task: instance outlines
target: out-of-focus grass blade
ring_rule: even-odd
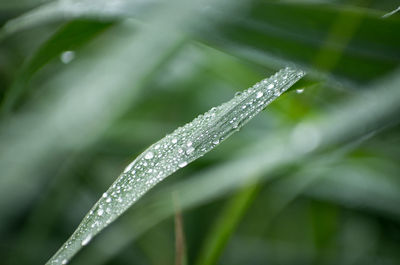
[[[246,211],[253,201],[260,189],[260,184],[252,184],[237,193],[229,200],[227,206],[223,210],[216,223],[212,228],[204,242],[203,247],[199,254],[196,264],[199,265],[211,265],[217,263],[230,237],[233,233],[241,220]]]
[[[400,212],[398,205],[400,198],[399,192],[400,188],[400,183],[396,176],[390,176],[392,180],[380,172],[375,172],[363,166],[352,163],[342,163],[341,165],[337,165],[333,168],[327,168],[323,178],[318,179],[306,192],[310,196],[334,202],[352,208],[360,207],[400,221]]]
[[[236,227],[241,220],[245,212],[259,191],[261,183],[248,187],[238,192],[229,202],[226,208],[218,218],[217,222],[212,228],[205,240],[202,250],[199,254],[196,265],[208,265],[217,264],[231,235],[235,232]],[[350,148],[343,148],[333,154],[326,155],[319,159],[313,160],[312,167],[304,166],[297,170],[295,176],[291,176],[288,180],[284,180],[272,185],[271,190],[278,189],[277,196],[271,197],[274,201],[273,205],[273,209],[269,209],[267,216],[265,218],[265,223],[268,223],[284,209],[291,202],[300,195],[304,193],[306,189],[316,182],[325,172],[328,165],[342,157],[344,153],[348,152]],[[284,187],[281,189],[278,187]]]
[[[48,23],[67,21],[75,19],[91,19],[103,21],[103,20],[118,19],[129,17],[143,18],[149,15],[150,11],[154,11],[154,5],[156,1],[152,0],[122,1],[116,1],[98,0],[94,1],[88,0],[58,0],[40,6],[22,15],[7,22],[0,31],[0,39],[22,30],[28,29],[37,26]]]
[[[55,0],[19,0],[17,1],[1,1],[0,4],[0,11],[6,11],[22,9],[27,9],[43,4],[47,2],[53,1]]]
[[[14,82],[11,87],[7,89],[0,107],[1,107],[2,115],[10,111],[24,92],[28,85],[29,81],[33,75],[51,60],[61,56],[63,52],[72,52],[109,27],[112,23],[104,22],[95,22],[78,20],[70,23],[64,26],[39,48],[37,52],[34,53],[32,57],[27,60],[19,71],[18,75],[15,77]]]
[[[11,215],[21,209],[55,168],[69,155],[88,146],[97,140],[111,123],[131,106],[138,91],[170,56],[180,48],[183,43],[183,36],[175,31],[185,21],[197,19],[193,15],[196,5],[185,4],[180,1],[175,1],[149,18],[151,22],[148,26],[139,29],[131,21],[127,21],[102,35],[98,42],[89,47],[60,73],[46,83],[48,93],[44,93],[30,102],[23,110],[9,118],[0,128],[0,167],[4,168],[0,182],[0,206],[2,216]],[[177,5],[182,12],[176,15]],[[7,207],[13,201],[16,207]],[[16,190],[23,190],[23,192],[13,192]]]
[[[242,9],[233,16],[226,16],[223,5],[212,5],[201,14],[206,16],[206,23],[199,23],[197,29],[190,28],[184,29],[195,33],[198,39],[208,44],[230,52],[250,61],[266,66],[286,64],[288,60],[315,67],[325,74],[327,70],[335,77],[355,83],[366,82],[382,76],[395,69],[400,64],[400,37],[392,33],[400,31],[400,19],[392,17],[383,20],[380,12],[368,9],[335,5],[329,5],[297,3],[284,3],[254,0],[245,4]],[[140,2],[130,3],[124,0],[111,8],[107,8],[107,2],[91,3],[79,1],[81,8],[75,11],[74,2],[55,2],[26,14],[7,23],[2,31],[8,34],[33,25],[54,20],[67,19],[86,17],[94,19],[135,17],[141,19],[141,8],[147,10],[155,7],[158,1],[147,3]],[[61,11],[62,16],[56,14]]]
[[[199,173],[187,180],[183,181],[156,194],[152,197],[145,198],[136,206],[141,206],[130,213],[130,217],[123,219],[121,230],[114,226],[114,232],[119,235],[117,242],[111,246],[107,243],[114,237],[112,233],[105,232],[102,239],[94,243],[95,248],[90,246],[80,257],[79,264],[85,264],[89,262],[96,264],[105,264],[109,257],[115,254],[132,240],[160,221],[174,214],[174,209],[170,199],[171,191],[179,194],[182,209],[193,207],[207,202],[223,195],[227,192],[247,184],[255,178],[263,177],[265,179],[271,177],[271,173],[278,169],[301,160],[306,168],[315,157],[309,155],[314,154],[318,157],[322,152],[329,151],[329,147],[345,143],[380,128],[389,122],[399,122],[398,118],[400,95],[398,88],[400,81],[400,75],[394,75],[386,82],[381,82],[373,90],[362,93],[355,98],[338,105],[330,112],[324,115],[320,115],[318,119],[312,118],[290,130],[279,131],[241,153],[238,158]],[[377,192],[380,200],[385,200],[384,190]],[[300,191],[308,186],[300,185]],[[393,196],[386,199],[392,200]],[[126,234],[127,229],[130,233]]]
[[[159,182],[181,168],[208,152],[240,128],[262,110],[271,102],[278,97],[297,81],[304,76],[304,72],[296,69],[285,68],[269,78],[261,81],[247,90],[238,94],[231,100],[199,116],[191,122],[176,130],[148,148],[131,163],[103,195],[86,216],[73,234],[50,260],[47,264],[65,264],[84,246],[97,234],[123,213],[144,194]]]
[[[400,37],[392,33],[400,31],[400,20],[396,18],[390,18],[383,20],[380,13],[366,9],[349,8],[338,5],[324,5],[270,2],[266,1],[251,1],[248,7],[235,15],[228,18],[222,16],[222,10],[215,10],[209,17],[210,26],[202,29],[200,24],[198,37],[209,45],[216,46],[225,51],[262,65],[271,64],[271,57],[275,59],[275,64],[281,64],[284,59],[293,61],[319,69],[321,74],[330,71],[332,75],[343,80],[349,80],[355,82],[366,82],[388,73],[400,65]]]

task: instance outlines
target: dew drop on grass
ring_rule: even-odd
[[[82,240],[81,244],[82,246],[86,246],[90,241],[92,238],[92,237],[90,234]]]
[[[65,51],[61,53],[60,58],[60,59],[62,63],[67,64],[71,62],[73,59],[74,61],[75,56],[75,52],[73,51]]]
[[[185,161],[181,162],[177,165],[181,168],[185,167],[188,163]]]
[[[303,93],[304,92],[304,88],[302,89],[296,89],[296,93],[299,94]]]
[[[186,150],[186,154],[188,154],[188,155],[194,152],[195,150],[195,148],[191,147],[190,147]]]
[[[104,210],[100,208],[97,212],[98,217],[99,216],[102,216],[104,212]]]
[[[148,159],[149,160],[153,158],[154,157],[154,153],[150,151],[145,154],[145,159]]]
[[[258,91],[260,92],[257,92],[256,97],[257,99],[262,97],[263,96],[263,92],[262,91]]]
[[[130,171],[135,163],[135,161],[132,162],[125,168],[124,173],[126,173]]]

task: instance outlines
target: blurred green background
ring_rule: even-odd
[[[308,77],[272,104],[239,132],[208,154],[166,179],[97,237],[72,260],[70,264],[193,264],[197,265],[222,264],[400,264],[400,44],[400,17],[399,13],[387,14],[400,6],[398,0],[368,0],[362,1],[326,0],[274,1],[260,0],[238,1],[216,0],[192,1],[132,0],[5,0],[0,3],[0,244],[1,264],[44,264],[72,233],[83,217],[129,162],[148,146],[210,108],[230,99],[233,95],[287,65],[296,65],[308,71]]]

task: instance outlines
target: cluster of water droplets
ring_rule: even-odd
[[[200,115],[191,122],[173,132],[151,146],[126,167],[124,171],[103,195],[86,216],[75,232],[54,257],[50,260],[49,264],[65,264],[69,258],[80,248],[88,244],[92,238],[96,234],[119,216],[145,193],[163,179],[179,169],[208,152],[237,130],[302,77],[306,74],[300,70],[286,67],[271,77],[259,82],[252,87],[242,92],[236,93],[233,99]]]

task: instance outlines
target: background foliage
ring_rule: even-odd
[[[69,236],[85,214],[127,164],[148,146],[185,123],[285,65],[296,64],[308,70],[308,78],[293,91],[286,93],[233,137],[207,155],[165,180],[78,254],[71,264],[285,264],[399,264],[400,235],[400,164],[399,105],[400,19],[398,14],[381,17],[398,7],[398,1],[328,1],[223,1],[128,1],[82,0],[52,1],[23,0],[0,2],[0,104],[1,109],[0,132],[0,254],[3,264],[43,264]],[[178,240],[180,231],[184,234],[185,242]]]

